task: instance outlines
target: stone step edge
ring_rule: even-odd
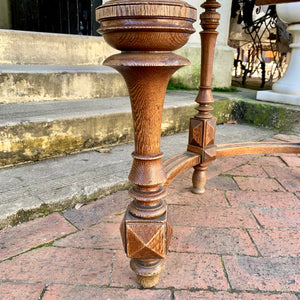
[[[128,189],[131,185],[130,180],[115,183],[112,183],[110,186],[102,187],[89,194],[77,194],[71,198],[67,198],[63,200],[58,202],[48,203],[42,203],[38,206],[33,208],[32,207],[26,208],[21,208],[17,210],[17,212],[10,215],[5,218],[0,219],[0,230],[9,227],[38,218],[46,216],[51,213],[56,212],[60,212],[72,207],[79,203],[84,204],[91,202],[117,192],[122,191]]]
[[[22,123],[16,126],[2,126],[0,135],[1,139],[0,147],[0,165],[4,167],[46,159],[94,149],[129,143],[133,141],[133,133],[131,111],[125,111],[121,113],[88,116],[87,118],[79,117],[66,119],[32,123]],[[230,100],[219,100],[213,103],[214,109],[213,113],[217,118],[218,124],[229,122],[233,120],[242,123],[246,123],[258,126],[262,126],[296,134],[300,132],[300,109],[292,106],[281,105],[257,101],[236,99]],[[169,135],[189,130],[189,118],[195,114],[195,104],[190,104],[172,106],[164,108],[162,127],[162,136]],[[12,140],[13,135],[16,139]]]
[[[47,70],[43,70],[44,66],[36,67],[30,70],[30,66],[21,71],[24,66],[21,66],[15,70],[11,69],[3,70],[0,74],[0,102],[5,104],[14,103],[39,102],[56,100],[62,101],[66,100],[98,98],[117,97],[128,96],[128,91],[124,79],[118,72],[110,68],[102,66],[78,66],[63,68],[56,66],[45,66]]]
[[[9,167],[14,165],[58,157],[102,147],[108,147],[133,142],[134,137],[133,133],[132,116],[130,111],[123,111],[125,112],[89,116],[55,120],[31,123],[29,122],[20,123],[16,125],[0,127],[0,135],[1,139],[0,148],[0,167]],[[170,135],[181,132],[187,131],[189,127],[189,119],[196,113],[195,109],[196,105],[191,100],[191,104],[187,105],[165,107],[163,111],[162,130],[162,136]],[[219,123],[225,123],[233,118],[234,100],[219,100],[214,103],[214,114],[217,118]]]
[[[5,74],[34,74],[69,73],[86,73],[90,72],[103,73],[118,73],[117,71],[110,67],[99,64],[97,65],[59,65],[37,64],[34,65],[30,64],[0,64],[0,75]]]

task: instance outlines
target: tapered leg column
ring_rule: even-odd
[[[196,108],[198,112],[190,121],[188,151],[200,154],[201,156],[201,162],[198,166],[194,167],[192,193],[202,194],[205,191],[206,175],[207,168],[216,157],[216,147],[214,144],[215,140],[216,120],[211,114],[210,112],[213,108],[209,105],[214,102],[211,91],[212,73],[214,51],[217,35],[216,29],[219,23],[220,16],[215,10],[221,6],[216,0],[207,0],[200,6],[206,10],[200,15],[202,29],[204,30],[200,33],[201,37],[201,75],[199,92],[195,101],[200,105]]]
[[[135,135],[135,150],[132,154],[134,160],[129,179],[135,185],[128,191],[132,199],[121,225],[121,232],[124,248],[127,254],[131,259],[130,267],[137,275],[138,282],[144,287],[148,288],[153,286],[158,282],[159,274],[164,267],[164,258],[166,257],[172,234],[172,228],[168,220],[167,206],[165,201],[166,191],[162,184],[166,178],[162,163],[162,154],[160,150],[161,125],[164,97],[170,76],[180,67],[189,63],[186,59],[171,53],[143,53],[131,54],[125,53],[113,56],[106,60],[105,64],[113,67],[119,71],[125,78],[130,95]]]

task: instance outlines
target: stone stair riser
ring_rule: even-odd
[[[0,166],[4,166],[39,160],[66,155],[97,147],[102,147],[133,142],[133,129],[131,112],[111,113],[111,114],[59,120],[55,120],[50,122],[36,122],[30,123],[24,122],[14,125],[0,127]],[[191,104],[182,106],[170,107],[166,107],[163,112],[162,129],[162,136],[183,132],[188,130],[190,117],[196,113],[195,109],[196,105],[191,98]],[[225,123],[232,118],[232,113],[235,101],[225,100],[214,102],[214,114],[217,118],[219,123]]]
[[[95,116],[91,117],[65,120],[59,120],[52,122],[45,122],[22,124],[14,126],[6,126],[0,127],[0,166],[10,165],[30,161],[35,161],[53,157],[62,156],[80,151],[97,147],[109,146],[133,142],[133,129],[131,112],[126,113]],[[189,122],[189,116],[195,113],[194,104],[187,107],[165,108],[162,124],[162,135],[167,135],[188,130]]]
[[[117,72],[105,73],[92,73],[66,73],[4,73],[0,74],[0,103],[10,103],[33,102],[57,100],[90,99],[91,98],[121,97],[128,95],[127,87],[122,77]]]
[[[0,126],[0,166],[5,166],[55,157],[61,156],[86,150],[99,147],[109,147],[113,145],[128,143],[133,141],[133,132],[131,112],[126,112],[103,115],[70,118],[61,120],[28,123],[24,122],[14,125]],[[218,124],[225,123],[231,120],[237,120],[242,123],[248,123],[260,126],[287,131],[291,133],[299,134],[300,128],[300,110],[296,108],[283,106],[267,103],[258,103],[254,101],[234,100],[219,100],[213,103],[214,108],[213,113],[218,120]],[[189,118],[196,113],[195,106],[191,101],[190,105],[175,106],[165,107],[163,114],[162,129],[162,135],[169,135],[189,130]]]
[[[105,42],[102,37],[92,37],[77,35],[54,34],[48,33],[31,32],[10,30],[0,30],[0,64],[20,64],[24,65],[29,64],[44,65],[42,64],[55,65],[99,65],[109,56],[117,52]]]

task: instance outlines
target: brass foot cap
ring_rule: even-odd
[[[202,194],[206,191],[205,190],[204,188],[198,189],[200,188],[192,188],[191,192],[192,190],[192,193],[197,194]]]
[[[151,288],[155,286],[158,283],[159,279],[159,274],[155,274],[157,275],[149,276],[145,276],[137,275],[137,280],[140,285],[144,288]]]

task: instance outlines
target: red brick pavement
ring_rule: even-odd
[[[127,299],[237,299],[296,300],[300,298],[300,155],[250,155],[233,158],[226,158],[215,161],[208,172],[207,192],[203,195],[193,195],[190,191],[192,170],[181,175],[171,184],[167,199],[174,228],[174,234],[167,260],[167,265],[156,288],[149,290],[140,289],[135,280],[135,275],[129,268],[128,260],[123,252],[118,230],[126,205],[130,201],[126,191],[116,193],[84,206],[77,210],[71,209],[0,231],[0,299]],[[288,140],[288,136],[278,135],[277,139]]]

